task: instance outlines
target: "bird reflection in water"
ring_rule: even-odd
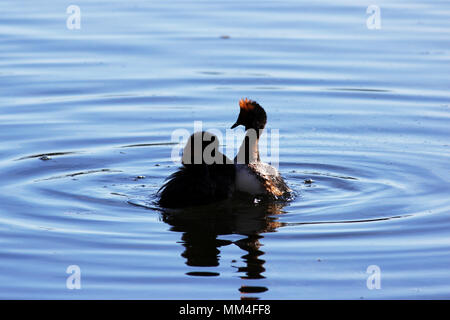
[[[265,260],[261,258],[265,253],[261,249],[261,240],[264,233],[273,232],[283,224],[277,221],[277,215],[281,214],[286,202],[277,202],[251,201],[240,197],[211,205],[173,211],[165,211],[162,215],[163,221],[171,225],[171,231],[182,232],[182,245],[186,248],[182,254],[186,261],[186,265],[194,267],[214,267],[220,265],[220,248],[226,246],[234,244],[246,253],[240,258],[245,266],[238,267],[237,271],[242,279],[263,279],[265,270],[264,266]],[[249,286],[243,286],[238,290],[242,293],[259,293],[269,290],[265,287]],[[218,276],[220,273],[213,272],[193,271],[186,274],[192,276]],[[241,234],[244,238],[234,241],[219,239],[220,235]]]

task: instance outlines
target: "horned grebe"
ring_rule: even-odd
[[[169,176],[168,181],[162,186],[158,192],[160,197],[158,202],[160,206],[167,208],[181,208],[206,204],[226,199],[231,197],[234,191],[235,169],[234,162],[218,151],[219,143],[217,136],[203,131],[194,133],[189,139],[183,151],[182,160],[182,167],[176,172]]]
[[[240,125],[245,127],[246,133],[238,153],[234,160],[236,168],[236,173],[235,186],[236,190],[253,195],[262,195],[274,199],[286,198],[292,192],[276,169],[268,164],[261,162],[258,147],[259,138],[262,133],[267,121],[266,111],[256,102],[246,99],[239,100],[240,112],[237,121],[231,128],[232,129]]]
[[[218,151],[219,143],[217,136],[205,131],[195,133],[190,137],[183,151],[182,166],[178,171],[172,174],[158,192],[160,198],[158,202],[160,206],[168,208],[181,208],[207,204],[231,198],[234,192],[238,191],[257,196],[264,196],[270,199],[285,199],[289,196],[291,191],[275,168],[265,163],[261,162],[258,147],[259,138],[262,133],[267,121],[267,117],[265,111],[257,102],[242,98],[239,102],[240,108],[239,117],[231,129],[241,125],[245,126],[246,133],[238,153],[233,161]]]

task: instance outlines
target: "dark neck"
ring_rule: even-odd
[[[247,164],[257,162],[261,161],[260,160],[258,145],[259,141],[259,137],[262,132],[262,128],[261,130],[248,129],[250,130],[247,130],[243,141],[239,149],[239,151],[234,160],[235,163],[242,164]]]

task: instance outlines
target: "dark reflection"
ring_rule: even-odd
[[[163,221],[172,226],[171,231],[182,232],[181,242],[185,249],[182,255],[186,260],[186,264],[193,267],[214,267],[220,265],[220,248],[229,245],[236,245],[245,252],[241,257],[242,266],[237,268],[237,272],[241,274],[241,279],[263,279],[265,270],[264,266],[265,260],[261,257],[265,254],[261,249],[262,233],[273,232],[282,225],[277,219],[277,215],[282,213],[282,209],[287,203],[262,202],[256,203],[251,199],[239,198],[212,205],[173,211],[166,211],[162,213]],[[259,293],[269,290],[264,287],[243,286],[237,290],[243,293]],[[218,276],[218,273],[195,270],[186,274],[192,276]],[[219,236],[231,234],[243,235],[242,239],[234,241],[219,239]]]
[[[266,261],[258,258],[265,253],[259,249],[261,245],[259,239],[264,237],[254,234],[256,235],[249,235],[247,238],[236,241],[235,244],[243,250],[249,252],[241,257],[244,261],[246,266],[245,267],[241,267],[237,270],[246,274],[245,275],[240,278],[252,279],[256,279],[265,278],[262,274],[266,269],[262,266]]]

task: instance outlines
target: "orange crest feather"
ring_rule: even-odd
[[[239,103],[240,108],[246,111],[253,110],[255,106],[253,103],[253,101],[246,98],[240,100]]]

